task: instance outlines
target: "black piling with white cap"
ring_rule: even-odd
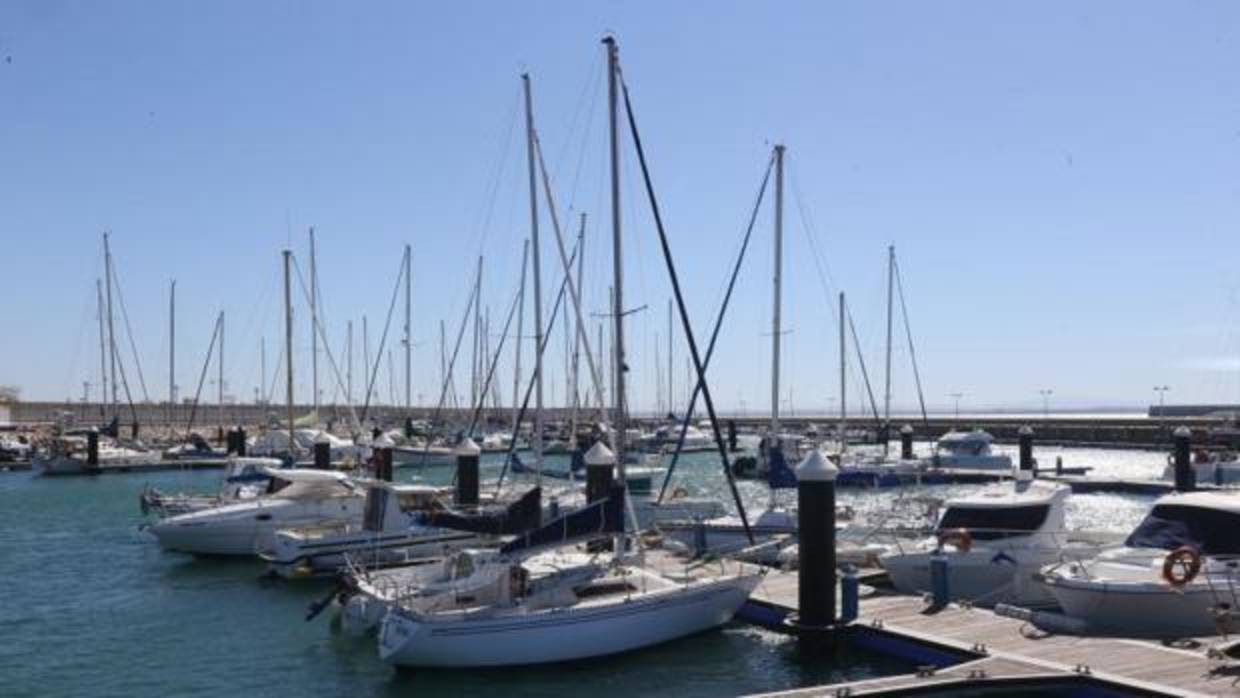
[[[331,443],[324,432],[320,432],[313,443],[313,456],[314,468],[323,470],[327,470],[331,468]]]
[[[472,439],[467,437],[455,448],[456,466],[456,505],[461,506],[476,506],[479,502],[479,469],[481,449]]]
[[[1024,425],[1018,430],[1019,456],[1019,470],[1032,473],[1035,470],[1033,454],[1033,440],[1034,432],[1030,426]]]
[[[1191,432],[1186,426],[1180,426],[1173,431],[1175,490],[1181,492],[1193,491],[1196,487],[1196,480],[1191,461]]]
[[[727,422],[727,437],[728,451],[733,453],[738,451],[738,440],[737,425],[735,419],[729,419]]]
[[[393,454],[394,442],[380,431],[379,437],[374,440],[372,444],[373,460],[376,479],[391,482],[393,478]]]
[[[245,428],[242,426],[237,426],[237,437],[236,454],[241,457],[245,457],[247,454],[247,434]]]
[[[913,440],[914,431],[911,425],[906,424],[900,429],[901,447],[901,460],[914,460]]]
[[[93,428],[87,433],[87,465],[92,468],[97,468],[99,465],[99,429]]]
[[[798,527],[799,531],[798,612],[786,621],[801,639],[812,642],[830,641],[830,634],[836,626],[836,563],[835,492],[838,469],[815,448],[796,468],[798,484]]]
[[[584,456],[586,467],[586,485],[587,501],[591,503],[608,498],[614,477],[613,473],[616,462],[616,455],[599,439]]]

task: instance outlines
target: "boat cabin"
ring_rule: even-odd
[[[266,491],[268,495],[278,494],[283,498],[321,498],[345,496],[352,496],[356,494],[356,487],[345,474],[339,472],[308,469],[286,469],[265,467],[261,470],[271,479]]]
[[[1171,550],[1184,546],[1196,548],[1203,556],[1240,556],[1240,538],[1235,534],[1240,528],[1240,503],[1234,495],[1211,492],[1191,492],[1167,495],[1157,500],[1149,513],[1127,538],[1124,545],[1131,548],[1149,548]]]
[[[420,514],[434,511],[444,508],[441,499],[444,494],[442,489],[425,485],[401,484],[386,482],[373,482],[366,485],[366,498],[363,514],[363,528],[368,531],[407,530],[415,517]]]
[[[949,432],[940,437],[936,443],[936,451],[941,451],[951,455],[964,456],[985,456],[990,455],[993,436],[982,430],[977,429],[967,432]]]
[[[1028,536],[1040,533],[1064,531],[1065,521],[1065,501],[1071,490],[1067,486],[1025,481],[1016,483],[1015,491],[1009,486],[1002,486],[987,490],[980,494],[947,501],[937,527],[939,533],[956,530],[966,531],[973,540],[984,541]]]

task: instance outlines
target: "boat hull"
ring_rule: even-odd
[[[905,593],[920,594],[932,591],[931,560],[939,556],[947,561],[948,595],[953,600],[967,600],[976,605],[990,606],[1001,603],[1032,607],[1050,607],[1055,605],[1055,600],[1046,587],[1034,578],[1041,567],[1050,561],[1040,556],[1030,559],[1016,551],[973,550],[967,553],[954,552],[934,553],[898,553],[880,556],[879,561],[897,590]]]
[[[380,628],[379,653],[382,660],[402,667],[483,667],[528,665],[567,661],[610,655],[651,646],[714,628],[729,621],[751,593],[759,578],[755,576],[697,584],[604,604],[480,618],[465,618],[452,621],[422,620],[400,611],[389,613]]]
[[[1207,584],[1195,583],[1177,591],[1166,584],[1151,582],[1108,582],[1072,579],[1049,575],[1045,584],[1065,615],[1085,621],[1091,633],[1148,638],[1169,639],[1204,636],[1235,632],[1240,626],[1235,620],[1216,621],[1213,609],[1219,602],[1232,603],[1227,580],[1214,580],[1213,589]]]

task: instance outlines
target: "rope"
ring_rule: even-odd
[[[910,353],[910,357],[918,394],[918,397],[924,424],[928,426],[928,418],[913,339],[910,327],[899,266],[897,261],[894,265],[896,286],[898,291],[902,317]]]
[[[752,544],[754,539],[742,501],[729,466],[726,446],[723,441],[714,404],[706,379],[705,370],[687,311],[663,221],[654,190],[632,107],[628,87],[622,76],[617,76],[620,80],[631,134],[639,161],[647,195],[659,237],[663,258],[670,280],[682,326],[705,402],[723,468],[747,537]]]
[[[773,155],[768,162],[740,249],[716,318],[715,323],[705,356],[703,368],[707,368],[713,355],[717,340],[752,234],[774,164]],[[688,426],[700,393],[701,383],[697,382],[694,387],[682,421],[676,448],[661,487],[657,503],[662,502],[673,475],[684,445]]]

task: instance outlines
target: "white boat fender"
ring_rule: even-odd
[[[994,609],[995,614],[999,616],[1023,621],[1031,624],[1046,632],[1076,635],[1085,635],[1089,625],[1084,620],[1058,613],[1043,611],[1038,611],[1007,604],[997,604]]]

